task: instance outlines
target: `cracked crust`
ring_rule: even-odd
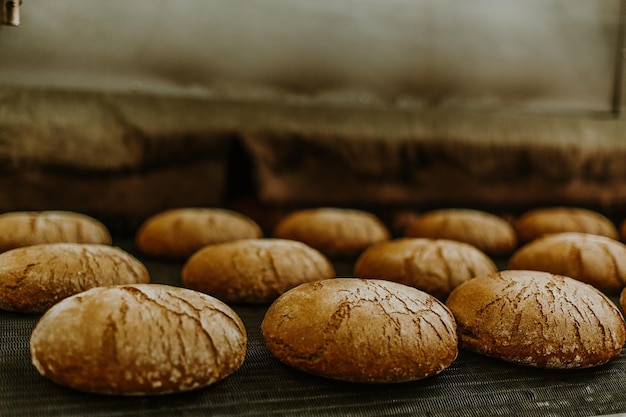
[[[611,220],[599,213],[587,209],[571,207],[543,207],[530,210],[526,212],[516,219],[513,224],[519,239],[521,243],[526,243],[547,234],[573,232],[594,234],[607,237],[613,239],[619,239],[618,230]]]
[[[26,212],[8,212],[0,215],[0,229],[2,233],[0,237],[0,253],[16,248],[38,244],[49,243],[89,243],[110,245],[112,241],[108,229],[101,223],[95,219],[86,215],[74,212],[64,211],[30,211]]]
[[[301,285],[285,293],[272,304],[265,315],[261,327],[266,346],[275,357],[286,364],[302,371],[334,379],[365,383],[392,383],[416,380],[435,375],[447,368],[454,360],[458,353],[456,332],[454,319],[449,310],[435,298],[414,288],[388,281],[351,278],[335,278]]]
[[[42,313],[59,301],[74,294],[96,287],[119,284],[142,283],[150,282],[149,272],[141,262],[120,248],[106,245],[67,243],[50,243],[17,248],[0,254],[0,309],[25,313]]]
[[[244,361],[247,338],[244,325],[235,312],[217,299],[192,290],[155,284],[136,284],[93,289],[65,299],[50,309],[37,324],[30,339],[30,350],[33,364],[41,375],[55,382],[78,390],[98,393],[122,395],[164,394],[197,389],[219,381],[237,370]]]
[[[365,250],[357,260],[354,269],[355,275],[361,278],[371,278],[388,280],[411,286],[444,300],[453,288],[466,281],[476,276],[489,274],[498,271],[495,263],[485,254],[474,246],[461,242],[442,239],[412,238],[402,238],[391,241],[379,243]]]
[[[262,237],[262,231],[259,225],[252,219],[240,213],[220,208],[182,208],[167,210],[157,214],[147,219],[139,228],[136,235],[136,243],[139,250],[148,255],[171,259],[186,259],[198,250],[207,245],[220,243],[243,239]]]
[[[335,277],[335,271],[329,260],[318,251],[301,242],[291,240],[266,238],[268,239],[249,239],[207,246],[194,254],[184,265],[182,271],[182,282],[185,287],[209,294],[227,302],[260,303],[270,303],[286,291],[302,283]]]
[[[404,233],[406,237],[416,237],[455,240],[473,245],[489,255],[501,255],[509,253],[517,247],[517,236],[512,226],[503,218],[493,214],[477,210],[463,209],[441,209],[431,211],[416,217],[407,225]]]
[[[624,320],[617,306],[603,294],[591,286],[571,278],[538,271],[509,270],[472,279],[454,289],[446,302],[456,319],[461,347],[481,354],[532,367],[561,369],[591,367],[603,364],[620,355],[626,336]]]
[[[363,250],[372,245],[390,239],[390,233],[386,226],[373,214],[359,210],[328,207],[317,208],[294,211],[280,220],[274,229],[273,236],[277,238],[291,239],[303,242],[330,257],[337,258],[344,257],[348,258],[358,256]]]
[[[537,238],[516,251],[511,258],[508,265],[509,269],[516,269],[537,270],[570,277],[591,285],[608,294],[618,294],[626,284],[626,245],[608,237],[584,233],[556,233]]]

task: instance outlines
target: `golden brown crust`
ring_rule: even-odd
[[[366,383],[390,383],[416,380],[437,374],[449,366],[457,356],[458,350],[454,319],[447,308],[435,298],[419,290],[393,282],[378,280],[365,280],[353,278],[338,278],[303,284],[285,293],[270,306],[263,320],[261,327],[266,346],[275,357],[286,364],[302,371],[334,379]]]
[[[497,267],[489,257],[474,246],[461,242],[442,239],[412,238],[401,238],[392,241],[384,242],[372,246],[365,250],[356,261],[354,269],[355,275],[361,278],[371,278],[388,280],[411,286],[428,293],[440,299],[445,299],[451,290],[463,282],[476,276],[489,274],[497,271]]]
[[[517,250],[510,259],[508,265],[509,269],[520,269],[544,271],[559,275],[564,275],[587,283],[608,294],[617,294],[626,284],[626,245],[609,237],[583,233],[555,233],[534,240]]]
[[[66,243],[53,243],[28,246],[14,249],[0,254],[0,309],[25,313],[42,313],[62,299],[94,287],[132,283],[149,283],[150,279],[148,271],[142,263],[131,255],[116,247],[105,245]]]
[[[602,365],[620,354],[626,338],[624,319],[615,304],[602,293],[589,285],[567,277],[536,271],[509,270],[472,279],[462,284],[452,291],[446,303],[457,321],[460,344],[462,348],[523,365],[544,368],[578,368]]]
[[[473,245],[489,255],[499,255],[510,253],[517,245],[517,238],[515,232],[510,223],[500,217],[493,214],[477,210],[463,209],[440,209],[425,213],[412,220],[405,230],[405,237],[418,237],[455,240]]]
[[[303,242],[330,257],[353,257],[358,255],[366,248],[376,243],[390,239],[390,233],[386,226],[373,214],[359,210],[328,207],[317,208],[294,211],[280,220],[274,229],[273,236],[277,238],[290,239]]]
[[[101,222],[84,214],[66,211],[25,211],[21,212],[9,212],[0,215],[0,229],[2,233],[0,237],[0,252],[31,245],[46,243],[89,243],[110,245],[112,241],[109,231]]]
[[[33,364],[42,375],[57,383],[79,390],[98,393],[123,395],[162,394],[191,390],[206,386],[226,377],[235,371],[244,361],[247,337],[244,325],[234,311],[213,297],[187,289],[153,284],[139,284],[93,289],[63,300],[48,311],[37,324],[30,339],[30,350]]]
[[[198,250],[206,245],[251,238],[259,238],[263,235],[260,226],[252,219],[240,213],[220,208],[178,208],[164,211],[149,218],[141,225],[136,234],[136,243],[139,250],[148,255],[171,259],[186,259]]]
[[[208,246],[195,253],[184,265],[182,271],[182,282],[185,287],[209,294],[227,302],[260,303],[270,303],[286,291],[302,283],[335,277],[335,272],[331,263],[323,254],[301,242],[291,240],[269,239],[248,239]]]
[[[542,207],[527,211],[518,218],[514,220],[513,225],[518,236],[519,241],[523,243],[529,242],[544,235],[555,233],[574,232],[594,234],[607,237],[613,239],[619,239],[618,230],[613,222],[603,215],[594,211],[586,209],[573,207]]]

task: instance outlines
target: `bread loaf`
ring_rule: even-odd
[[[192,290],[155,284],[138,284],[92,289],[61,301],[45,313],[32,332],[30,347],[32,362],[41,375],[55,382],[78,390],[97,393],[122,395],[163,394],[192,390],[207,386],[232,374],[244,362],[247,338],[244,325],[235,312],[217,299]]]
[[[111,244],[111,236],[108,230],[102,223],[91,217],[80,213],[65,211],[27,211],[23,212],[9,212],[0,215],[0,252],[20,247],[44,243],[80,243]]]
[[[510,270],[471,279],[460,285],[451,292],[446,304],[455,316],[461,347],[479,353],[523,365],[544,368],[563,369],[589,367],[603,364],[620,355],[626,336],[624,320],[616,305],[601,292],[589,285],[568,277],[537,271]]]
[[[281,295],[269,308],[262,322],[261,329],[266,346],[275,357],[287,365],[302,371],[333,379],[365,383],[390,383],[416,380],[440,373],[454,361],[458,352],[454,319],[446,307],[435,298],[417,289],[389,281],[348,278],[338,278],[303,284]]]
[[[262,231],[259,225],[252,219],[240,213],[220,208],[180,208],[165,211],[148,218],[139,228],[136,235],[136,243],[139,250],[148,255],[169,259],[181,260],[186,259],[199,249],[207,245],[242,239],[262,237]]]
[[[371,246],[362,253],[355,263],[354,274],[361,278],[371,278],[388,280],[411,286],[428,293],[440,299],[445,299],[451,290],[463,282],[476,276],[496,272],[497,268],[493,261],[485,254],[474,246],[465,243],[443,239],[411,238],[402,238],[391,241],[384,242]]]
[[[520,242],[525,243],[547,234],[570,232],[589,233],[608,237],[614,239],[619,239],[618,231],[614,223],[602,214],[587,209],[572,207],[542,207],[527,211],[518,218],[514,220],[513,224]]]
[[[290,239],[300,241],[320,251],[327,256],[334,258],[348,257],[354,257],[373,244],[390,239],[390,233],[386,226],[373,214],[359,210],[328,207],[317,208],[294,211],[280,220],[274,229],[273,236],[277,238]]]
[[[66,243],[55,243],[28,246],[14,249],[0,254],[0,309],[25,313],[42,313],[60,300],[72,295],[94,287],[131,283],[148,283],[150,279],[147,269],[140,261],[119,248],[106,245]]]
[[[585,282],[608,294],[616,294],[626,286],[626,245],[616,240],[602,236],[584,233],[555,233],[536,239],[518,249],[511,257],[508,265],[509,269],[522,269],[543,271],[566,276]]]
[[[431,211],[418,216],[409,223],[405,230],[405,237],[417,237],[454,240],[467,243],[475,246],[488,255],[501,255],[509,253],[517,247],[517,238],[514,230],[510,223],[503,218],[483,211],[466,209],[441,209]]]
[[[286,291],[302,283],[335,277],[334,267],[323,254],[301,242],[291,240],[269,239],[248,239],[207,246],[192,255],[184,265],[182,271],[182,282],[185,287],[212,295],[223,301],[249,303],[270,303]]]

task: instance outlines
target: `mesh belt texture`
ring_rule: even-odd
[[[575,370],[547,370],[524,367],[489,358],[462,350],[456,361],[439,375],[419,381],[397,384],[359,384],[336,381],[307,374],[288,367],[273,358],[263,343],[260,327],[267,306],[231,305],[245,323],[249,338],[247,356],[241,368],[225,379],[208,387],[191,392],[158,396],[121,397],[83,393],[54,383],[40,376],[30,362],[28,345],[30,335],[39,317],[0,311],[0,416],[299,416],[426,416],[430,417],[505,416],[590,416],[626,413],[626,352],[604,366]],[[180,265],[144,259],[135,254],[149,268],[153,282],[180,286]]]

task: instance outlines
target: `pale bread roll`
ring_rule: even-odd
[[[112,244],[111,236],[106,226],[92,217],[79,213],[67,211],[21,211],[0,214],[0,252],[20,247],[46,243],[79,243]]]
[[[24,313],[42,313],[59,301],[74,294],[96,287],[120,284],[145,283],[150,282],[149,272],[139,260],[119,248],[107,245],[67,243],[55,243],[28,246],[14,249],[0,254],[0,309]]]
[[[366,248],[376,243],[390,239],[390,233],[386,226],[373,214],[361,210],[327,207],[316,208],[299,210],[292,212],[280,220],[274,229],[273,237],[301,241],[330,257],[356,257]]]
[[[462,348],[515,363],[532,367],[562,369],[590,367],[603,364],[620,355],[626,336],[624,319],[616,305],[601,292],[589,285],[568,277],[537,271],[510,270],[474,278],[460,285],[452,291],[446,303],[457,321],[459,341]]]
[[[461,242],[443,239],[411,238],[401,238],[395,240],[384,242],[371,246],[362,253],[355,263],[354,274],[361,278],[371,278],[388,280],[411,286],[428,293],[440,299],[445,299],[453,288],[463,282],[476,276],[497,272],[496,264],[485,254],[474,246]]]
[[[93,289],[65,299],[46,312],[33,330],[30,340],[30,351],[33,364],[41,375],[59,384],[79,390],[97,393],[123,395],[149,395],[173,393],[201,388],[227,377],[240,367],[245,358],[247,337],[244,325],[236,313],[222,302],[205,294],[182,288],[153,284],[137,284]]]
[[[486,212],[478,210],[452,208],[435,210],[419,215],[409,223],[405,230],[405,237],[417,237],[454,240],[467,243],[475,246],[488,255],[501,255],[509,253],[517,247],[517,238],[513,227],[502,217]]]
[[[348,278],[338,278],[303,284],[281,295],[269,308],[262,322],[261,329],[266,346],[276,358],[295,369],[333,379],[365,383],[391,383],[417,380],[437,374],[447,368],[456,358],[458,351],[454,319],[447,308],[435,298],[417,289],[389,281]]]
[[[527,211],[518,218],[514,220],[513,224],[520,242],[526,243],[544,235],[555,233],[576,232],[594,234],[614,239],[619,239],[618,231],[614,223],[604,215],[591,210],[573,207],[542,207]]]
[[[616,240],[604,236],[582,233],[555,233],[536,239],[518,249],[511,257],[508,264],[508,269],[520,269],[544,271],[573,278],[591,285],[603,292],[610,294],[616,294],[626,286],[626,245]]]
[[[301,242],[291,240],[267,238],[269,239],[248,239],[207,246],[197,252],[188,259],[182,270],[182,282],[185,287],[209,294],[227,302],[258,303],[270,303],[286,291],[302,283],[335,277],[335,271],[329,260],[318,251]]]
[[[253,220],[247,216],[234,211],[218,208],[178,208],[158,213],[144,221],[136,233],[136,245],[141,252],[156,257],[179,260],[185,259],[201,248],[207,245],[249,238],[259,238],[263,235],[260,226]]]

